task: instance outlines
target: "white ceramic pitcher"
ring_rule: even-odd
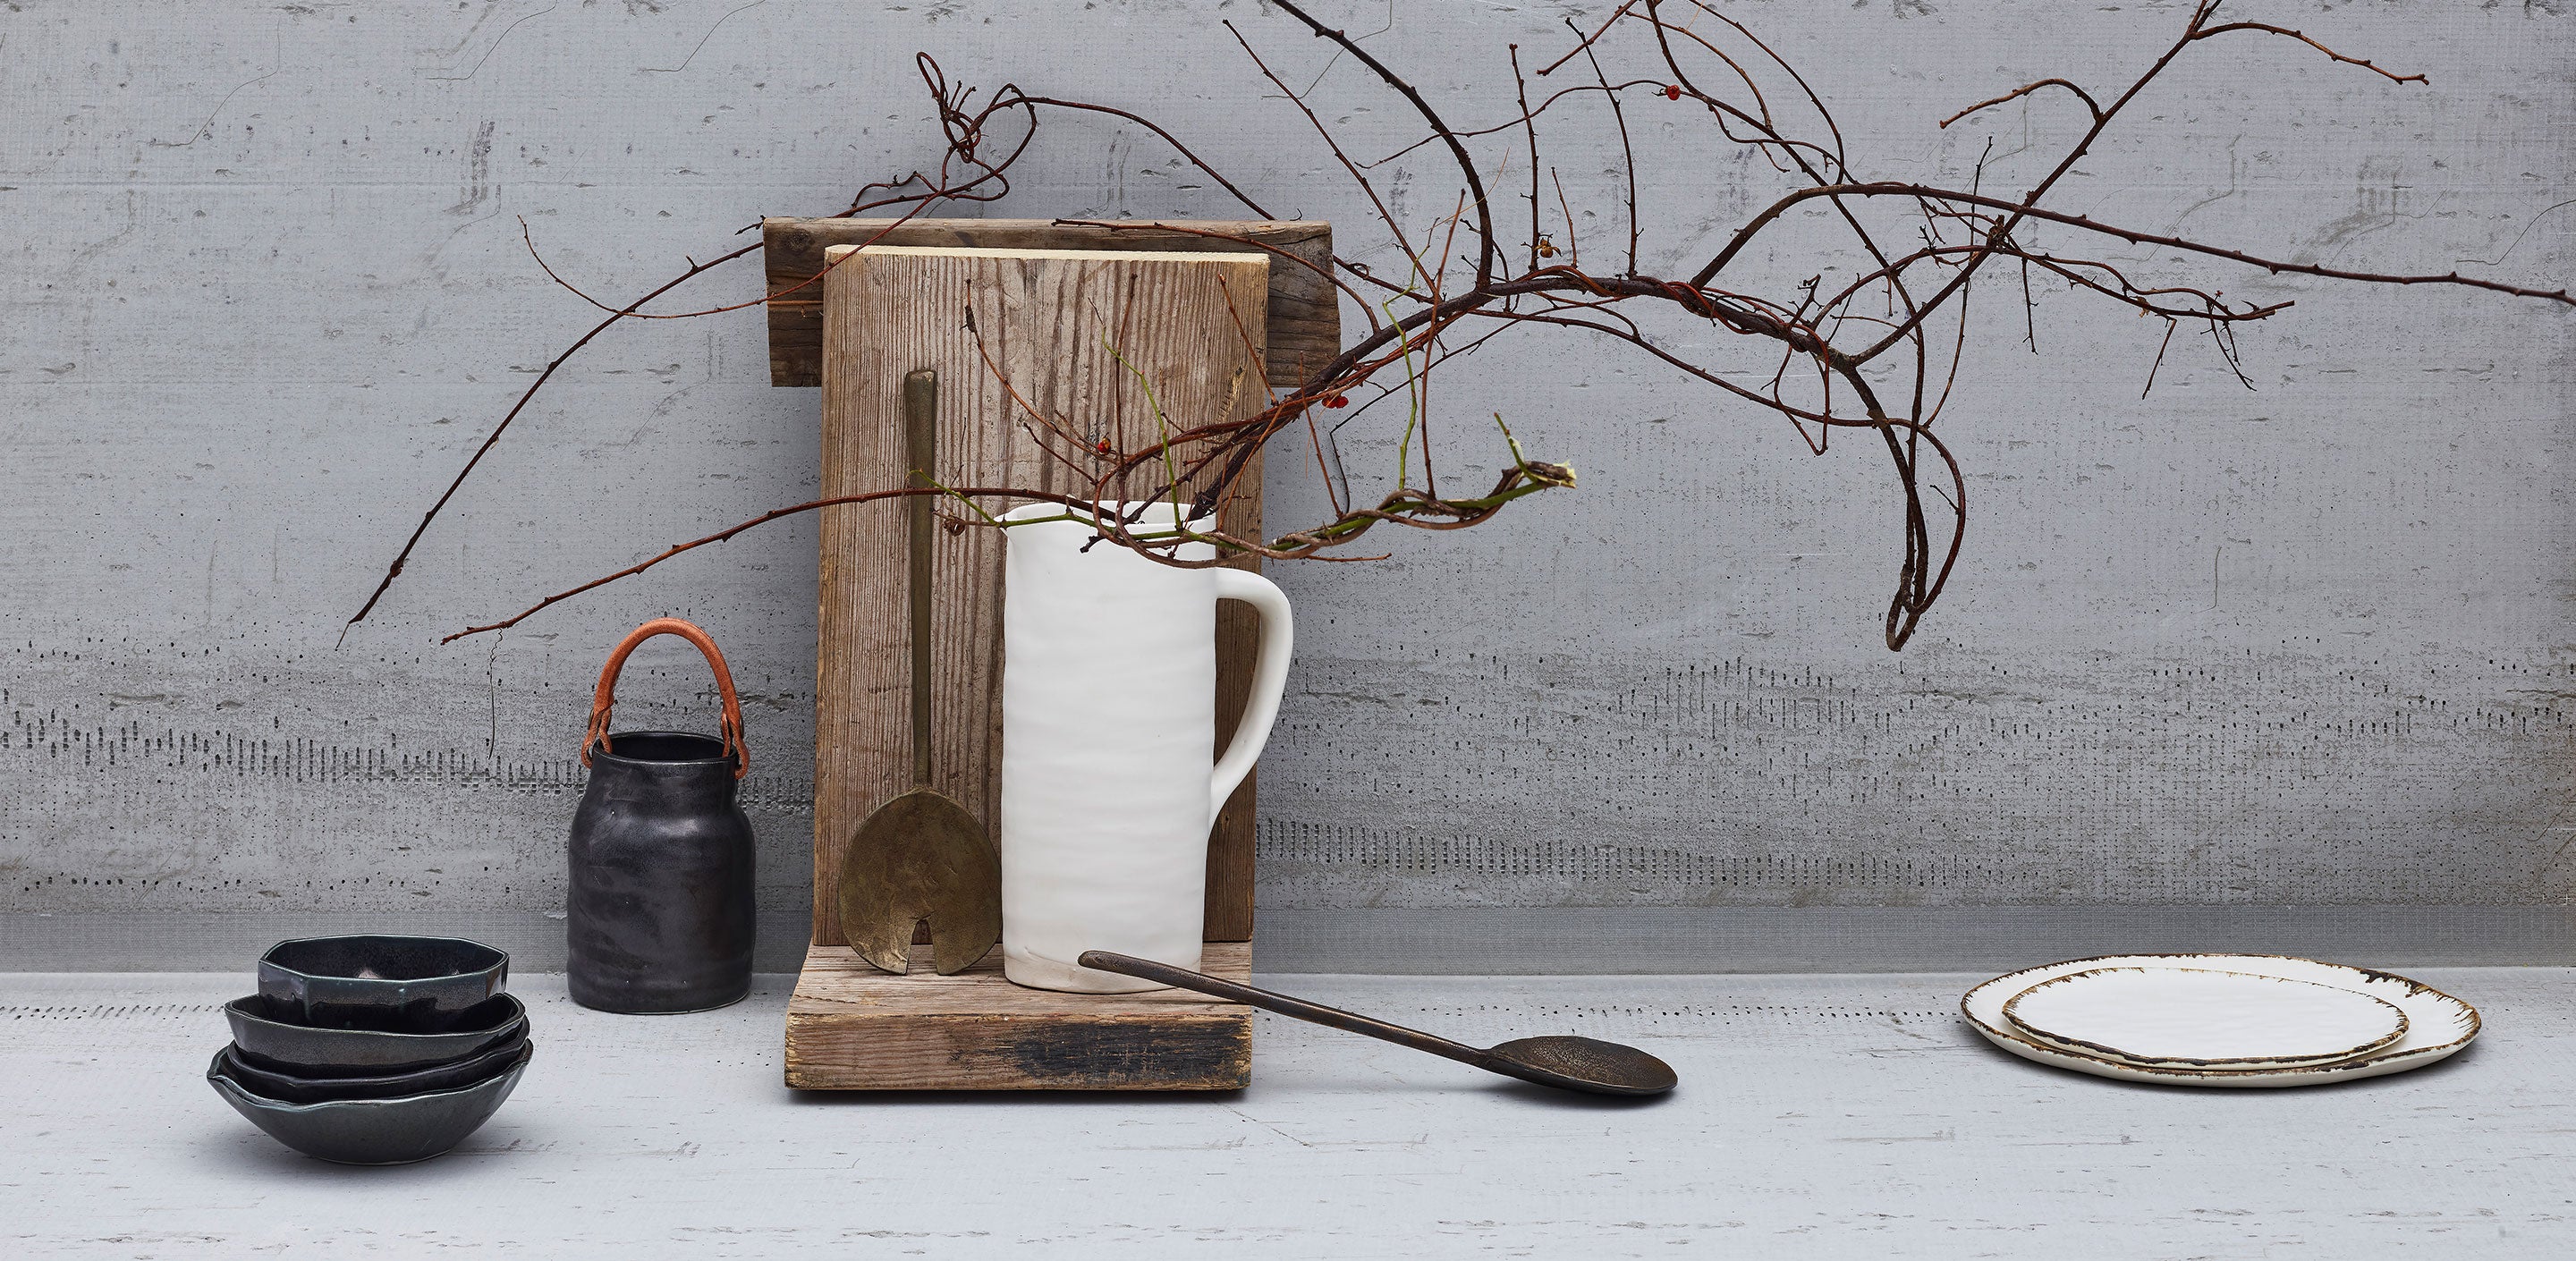
[[[1153,562],[1111,542],[1097,543],[1089,521],[1038,521],[1006,529],[1002,777],[999,813],[1005,974],[1015,984],[1054,990],[1113,993],[1163,988],[1139,979],[1079,967],[1072,961],[1085,949],[1105,949],[1198,970],[1203,939],[1207,844],[1216,814],[1258,759],[1276,716],[1293,644],[1292,618],[1284,594],[1265,577],[1231,568],[1181,569]],[[1261,613],[1262,634],[1247,707],[1222,762],[1214,757],[1215,610],[1220,599],[1245,600]],[[1148,506],[1128,529],[1141,534],[1174,527],[1178,510],[1164,502]],[[1067,514],[1062,505],[1044,502],[1005,514],[1014,523]],[[1178,559],[1210,559],[1212,545],[1185,544]],[[1140,505],[1102,504],[1122,516]]]

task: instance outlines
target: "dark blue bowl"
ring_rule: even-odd
[[[319,1027],[299,1023],[261,994],[234,1000],[226,1009],[237,1051],[252,1066],[309,1077],[376,1076],[432,1067],[489,1049],[527,1032],[525,1007],[514,997],[503,993],[469,1010],[450,1031],[418,1033]]]
[[[432,1033],[451,1028],[469,1011],[500,993],[507,977],[507,954],[497,949],[465,939],[393,935],[351,935],[283,941],[271,947],[258,962],[259,990],[285,1018],[313,1026]]]
[[[275,1070],[249,1062],[234,1048],[228,1048],[220,1061],[227,1076],[259,1096],[286,1103],[315,1103],[352,1099],[382,1099],[461,1088],[490,1077],[514,1060],[527,1041],[524,1032],[487,1049],[444,1064],[390,1074],[347,1077],[321,1077]]]
[[[297,1104],[265,1097],[232,1077],[220,1052],[206,1074],[211,1084],[235,1110],[284,1145],[310,1156],[339,1163],[365,1165],[407,1164],[436,1157],[453,1149],[490,1118],[513,1091],[533,1053],[532,1044],[522,1043],[518,1055],[493,1076],[461,1088],[383,1099],[357,1099]]]

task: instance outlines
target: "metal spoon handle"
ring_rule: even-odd
[[[1132,976],[1239,1002],[1279,1014],[1390,1042],[1483,1068],[1489,1067],[1488,1052],[1440,1037],[1323,1005],[1150,960],[1104,951],[1085,951],[1077,958],[1080,966]]]
[[[933,604],[932,579],[934,531],[933,502],[927,495],[905,499],[908,530],[908,583],[910,655],[910,709],[914,786],[928,786],[932,781],[931,721],[932,681],[931,627]],[[903,394],[908,483],[931,484],[936,456],[938,382],[936,370],[924,369],[906,375]]]

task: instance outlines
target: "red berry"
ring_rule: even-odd
[[[1323,406],[1329,409],[1339,409],[1348,406],[1348,399],[1344,396],[1336,394],[1323,400]]]
[[[1664,90],[1664,95],[1670,100],[1678,101],[1683,93],[1681,87],[1677,85],[1668,85]]]

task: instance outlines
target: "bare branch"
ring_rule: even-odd
[[[2429,83],[2424,74],[2399,74],[2379,66],[2369,60],[2350,56],[2337,51],[2299,31],[2266,23],[2248,21],[2228,23],[2199,30],[2191,37],[2197,40],[2237,31],[2253,31],[2289,38],[2309,45],[2335,61],[2364,68],[2398,83]]]
[[[1542,77],[1581,56],[1595,77],[1531,104],[1516,45],[1504,49],[1516,81],[1512,118],[1489,128],[1453,129],[1403,75],[1290,0],[1274,3],[1411,104],[1425,131],[1382,162],[1437,144],[1457,166],[1455,209],[1411,229],[1346,151],[1306,93],[1290,89],[1242,32],[1227,24],[1256,69],[1301,112],[1369,204],[1411,270],[1400,278],[1344,256],[1321,262],[1237,234],[1162,222],[1156,228],[1222,239],[1311,270],[1365,312],[1367,328],[1243,416],[1231,400],[1203,424],[1157,414],[1158,439],[1130,451],[1082,441],[1082,418],[1045,416],[987,354],[1019,425],[1090,497],[1027,487],[905,488],[791,504],[679,545],[459,635],[509,628],[555,604],[788,515],[921,493],[952,500],[951,528],[1002,528],[982,500],[1081,503],[1194,497],[1190,520],[1246,492],[1249,464],[1271,438],[1303,424],[1331,519],[1264,539],[1196,529],[1136,531],[1130,521],[1100,520],[1100,539],[1166,565],[1199,568],[1242,556],[1350,561],[1347,545],[1382,522],[1428,530],[1468,529],[1536,491],[1573,486],[1570,469],[1527,459],[1505,427],[1508,463],[1487,495],[1445,499],[1433,461],[1458,440],[1437,412],[1454,395],[1432,379],[1516,330],[1544,339],[1603,337],[1642,351],[1753,414],[1786,421],[1819,456],[1846,430],[1872,432],[1890,460],[1901,548],[1881,632],[1891,649],[1906,644],[1948,587],[1966,538],[1968,493],[1960,461],[1932,429],[1960,380],[1973,281],[1998,257],[2020,273],[2027,341],[2038,352],[2035,275],[2082,299],[2113,301],[2166,324],[2145,384],[2150,391],[2179,327],[2191,320],[2250,389],[2233,328],[2282,313],[2291,303],[2236,300],[2189,270],[2210,260],[2358,285],[2444,285],[2576,306],[2572,292],[2448,273],[2375,273],[2257,255],[2225,244],[2121,226],[2041,204],[2124,112],[2198,42],[2236,31],[2289,39],[2397,82],[2423,82],[2341,53],[2298,31],[2258,22],[2211,23],[2217,0],[2195,3],[2178,36],[2106,104],[2066,77],[2044,77],[1940,119],[1942,127],[2047,88],[2065,89],[2086,107],[2089,125],[2017,199],[1987,193],[1982,155],[1967,189],[1855,177],[1833,115],[1798,71],[1740,21],[1703,0],[1624,0],[1590,32],[1566,20],[1572,47],[1536,72]],[[1639,207],[1640,157],[1620,96],[1649,87],[1729,144],[1760,154],[1796,186],[1739,224],[1697,273],[1680,280],[1639,271],[1646,229]],[[1258,216],[1269,212],[1155,121],[1114,106],[1024,93],[1009,83],[982,99],[918,58],[945,149],[926,169],[860,187],[842,215],[895,206],[907,220],[942,205],[999,199],[1049,111],[1098,115],[1146,129]],[[748,302],[678,312],[644,309],[688,280],[761,247],[746,246],[689,268],[621,308],[566,281],[538,251],[523,223],[523,241],[544,274],[606,315],[542,371],[433,504],[351,625],[374,609],[433,520],[567,358],[622,321],[691,318],[759,305],[820,282],[819,275]],[[1622,188],[1594,203],[1541,162],[1541,127],[1560,100],[1598,92],[1619,129]],[[1840,227],[1805,282],[1763,289],[1719,280],[1765,232],[1813,201]],[[1356,494],[1333,434],[1383,402],[1406,409],[1388,484]],[[1529,161],[1527,248],[1505,251],[1482,173]],[[1583,214],[1606,215],[1615,196],[1628,218],[1625,270],[1613,276],[1588,272],[1579,251]],[[1657,316],[1747,343],[1749,367],[1725,369],[1656,332]],[[2070,234],[2172,251],[2158,269],[2181,277],[2149,280],[2138,261],[2086,257]],[[1623,25],[1656,60],[1655,78],[1612,79],[1602,61]],[[1800,93],[1816,112],[1794,131],[1771,107]],[[1543,181],[1552,181],[1565,236],[1558,242],[1543,208]],[[1236,340],[1257,359],[1245,312],[1236,312]],[[1180,559],[1182,542],[1212,544],[1210,559]],[[1115,233],[1141,223],[1062,220]],[[1480,168],[1469,142],[1476,142],[1503,161]],[[1936,358],[1934,328],[1950,346]]]
[[[2046,87],[2056,86],[2073,93],[2081,100],[2093,120],[2098,123],[2103,120],[2104,112],[2097,102],[2079,86],[2066,79],[2052,77],[2026,84],[2002,95],[1968,107],[1940,121],[1939,127],[1945,129],[1959,120],[1984,109],[2003,104]]]

